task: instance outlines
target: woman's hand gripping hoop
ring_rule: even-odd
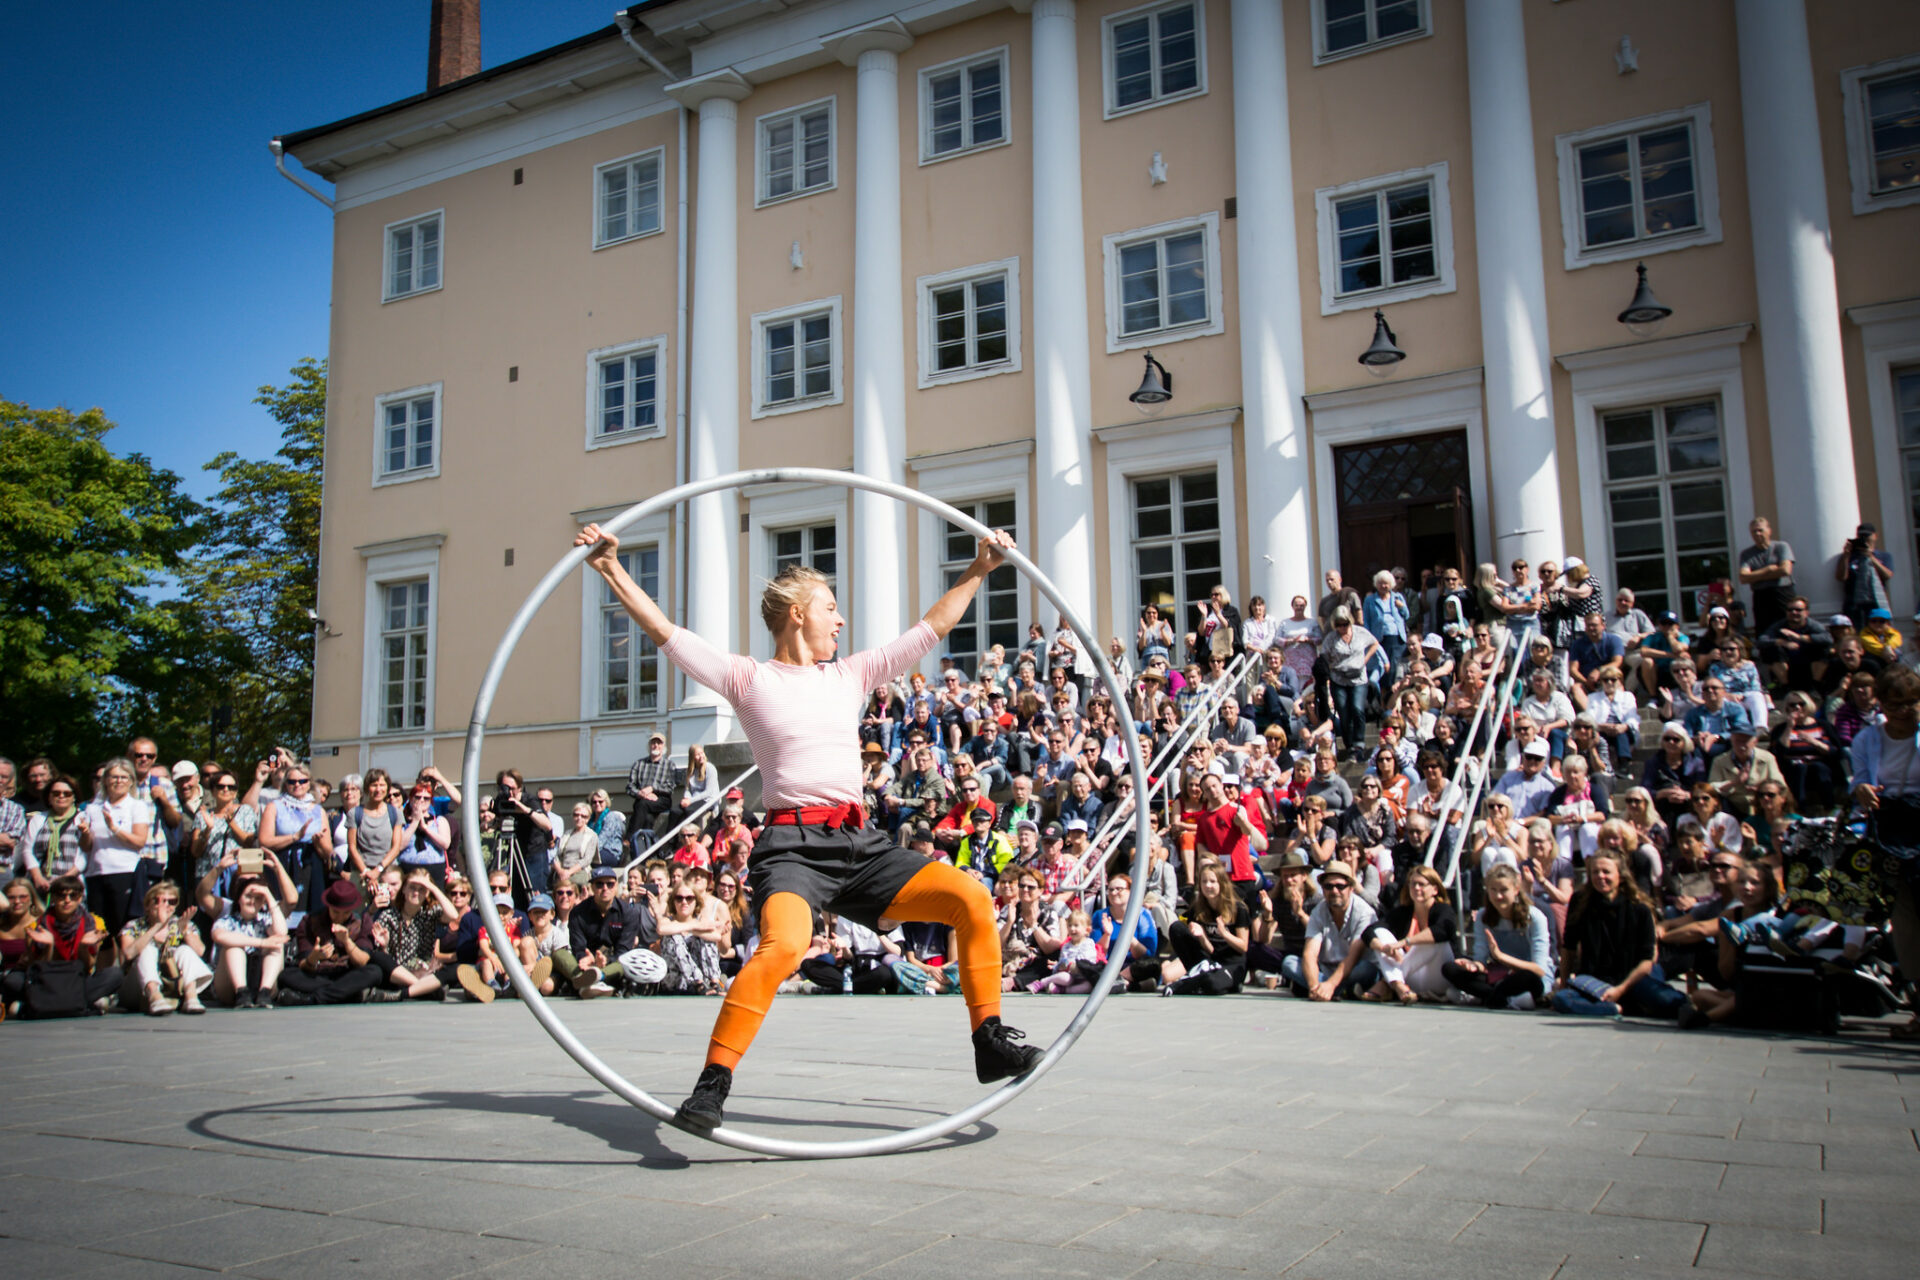
[[[723,1126],[706,1135],[715,1143],[755,1153],[794,1158],[833,1158],[885,1154],[904,1150],[953,1134],[990,1114],[1026,1090],[1057,1062],[1090,1024],[1127,959],[1127,949],[1117,948],[1074,1018],[1027,1073],[963,1109],[928,1124],[875,1137],[835,1142],[814,1142],[766,1137]],[[637,503],[601,526],[612,535],[653,514],[706,494],[760,484],[801,483],[870,491],[922,509],[980,538],[994,538],[994,531],[948,504],[905,486],[846,472],[809,468],[769,468],[728,474],[686,484]],[[663,1122],[672,1120],[674,1109],[633,1084],[602,1061],[573,1035],[532,983],[509,942],[491,900],[482,894],[474,901],[519,997],[557,1044],[613,1093]],[[461,784],[468,796],[477,796],[487,716],[510,659],[529,624],[556,589],[585,563],[594,547],[577,547],[562,557],[535,587],[512,620],[483,677],[466,737]],[[1128,708],[1126,691],[1105,657],[1106,647],[1024,552],[1008,548],[1004,559],[1025,574],[1066,620],[1097,669],[1129,740],[1137,742],[1137,729]],[[478,884],[485,880],[476,803],[461,806],[464,854],[469,876]],[[1134,883],[1143,883],[1147,874],[1151,833],[1147,807],[1135,812]],[[1129,752],[1135,796],[1145,796],[1149,785],[1140,751]],[[1132,937],[1145,895],[1131,894],[1119,936]]]

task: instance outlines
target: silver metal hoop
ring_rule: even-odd
[[[869,1138],[832,1142],[771,1138],[723,1126],[704,1136],[719,1144],[759,1154],[795,1158],[838,1158],[894,1153],[951,1135],[999,1109],[1037,1082],[1066,1052],[1091,1022],[1128,957],[1128,946],[1114,947],[1096,984],[1069,1024],[1028,1072],[961,1110],[924,1125]],[[530,623],[555,590],[583,564],[591,547],[573,547],[535,586],[512,620],[483,677],[466,736],[461,781],[465,800],[461,813],[465,865],[473,883],[484,884],[487,875],[478,832],[478,788],[486,720],[510,658]],[[727,474],[684,484],[633,505],[600,527],[611,534],[680,502],[722,490],[769,483],[804,483],[870,491],[915,506],[983,538],[993,531],[945,502],[899,484],[848,472],[811,468],[766,468]],[[675,1110],[628,1081],[578,1040],[533,985],[505,933],[489,894],[476,893],[473,899],[518,996],[551,1038],[594,1078],[631,1105],[666,1122]],[[1120,681],[1086,622],[1022,550],[1009,550],[1006,556],[1058,610],[1095,664],[1129,742],[1137,743],[1137,730]],[[1148,869],[1151,838],[1148,807],[1136,807],[1133,884],[1143,884]],[[1142,909],[1144,893],[1132,893],[1118,936],[1131,940]],[[1140,751],[1129,750],[1134,797],[1145,797],[1149,785]]]

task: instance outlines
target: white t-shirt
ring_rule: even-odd
[[[135,871],[143,851],[143,845],[129,844],[109,830],[107,819],[110,814],[113,824],[123,831],[152,818],[153,805],[150,800],[132,794],[115,804],[102,798],[89,804],[82,818],[93,837],[93,848],[89,860],[88,872],[98,875],[124,874]]]

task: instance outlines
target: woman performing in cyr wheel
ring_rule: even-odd
[[[858,732],[859,714],[872,690],[912,669],[958,623],[977,589],[1014,543],[1004,534],[981,540],[975,560],[916,626],[887,645],[833,663],[843,619],[826,576],[808,567],[787,567],[768,585],[761,600],[761,617],[774,637],[774,658],[765,662],[723,653],[700,637],[674,625],[617,561],[618,540],[591,523],[576,536],[575,546],[592,545],[588,560],[659,650],[690,677],[724,697],[736,711],[762,777],[767,816],[747,871],[752,903],[759,919],[759,945],[730,986],[713,1030],[705,1066],[690,1097],[676,1110],[676,1124],[702,1134],[719,1127],[735,1069],[763,1021],[779,983],[794,972],[812,937],[813,912],[825,908],[873,929],[882,920],[946,923],[955,933],[963,993],[971,1017],[977,1079],[983,1084],[1023,1074],[1043,1053],[1000,1020],[1001,954],[991,897],[982,885],[951,865],[926,859],[865,824]]]

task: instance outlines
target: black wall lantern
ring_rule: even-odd
[[[1644,338],[1654,335],[1672,313],[1672,309],[1661,303],[1648,284],[1646,267],[1643,262],[1637,264],[1637,286],[1630,305],[1617,316],[1618,321],[1628,327],[1635,336]]]
[[[1142,414],[1150,414],[1157,411],[1172,398],[1172,379],[1167,370],[1147,351],[1145,355],[1145,370],[1139,387],[1128,397]]]
[[[1382,311],[1376,310],[1374,314],[1376,325],[1371,345],[1357,358],[1369,375],[1379,379],[1390,375],[1405,357],[1405,353],[1397,347],[1395,335],[1385,321]]]

